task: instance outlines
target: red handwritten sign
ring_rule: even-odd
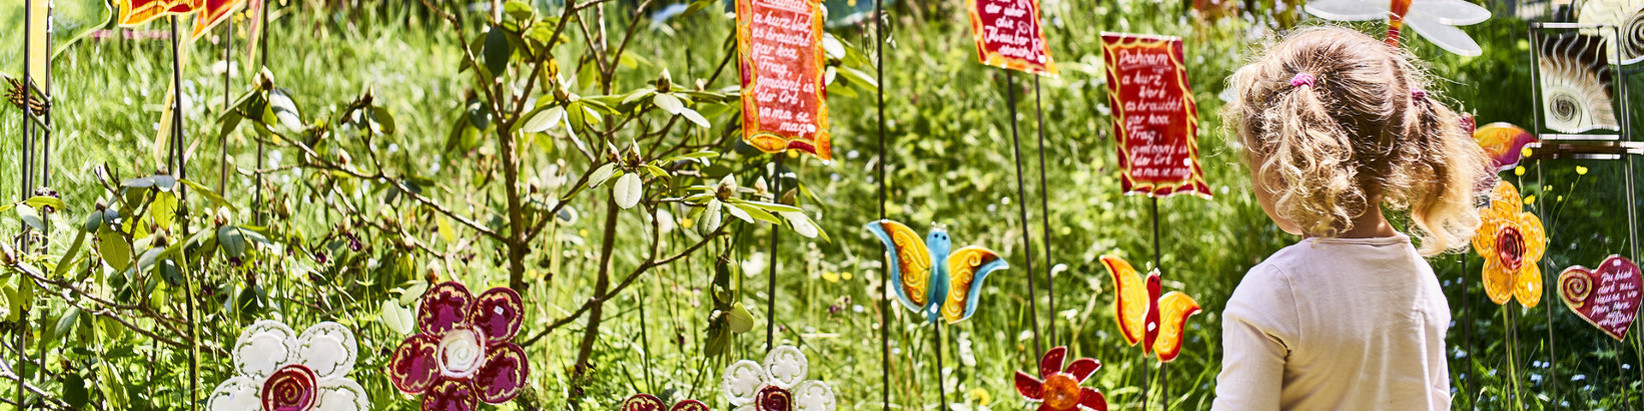
[[[1103,52],[1119,158],[1125,192],[1162,197],[1183,193],[1197,194],[1207,198],[1211,195],[1198,161],[1197,134],[1198,113],[1183,61],[1183,47],[1180,38],[1110,33],[1102,33]]]
[[[1623,340],[1630,326],[1636,318],[1640,305],[1641,293],[1644,289],[1644,280],[1637,265],[1624,257],[1613,255],[1603,261],[1596,270],[1580,266],[1569,267],[1559,275],[1559,292],[1561,299],[1577,315],[1618,341]]]
[[[968,0],[969,14],[980,62],[987,65],[1030,73],[1056,75],[1057,71],[1049,51],[1040,25],[1037,0]]]
[[[744,142],[765,152],[774,153],[791,149],[809,153],[825,161],[831,160],[831,144],[828,129],[825,82],[822,65],[826,60],[821,42],[824,19],[820,7],[820,0],[736,0],[739,60],[742,76],[741,102]]]

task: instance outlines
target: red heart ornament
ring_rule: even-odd
[[[1636,318],[1641,303],[1641,293],[1644,289],[1644,278],[1641,274],[1639,266],[1624,257],[1613,255],[1604,260],[1596,270],[1580,266],[1568,267],[1559,276],[1559,289],[1561,300],[1580,317],[1618,341],[1623,340],[1630,326]]]

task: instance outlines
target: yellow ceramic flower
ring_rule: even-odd
[[[1486,293],[1492,301],[1498,304],[1505,304],[1514,297],[1527,308],[1537,306],[1542,293],[1543,282],[1538,264],[1546,249],[1547,238],[1541,222],[1536,215],[1522,210],[1524,202],[1515,186],[1503,180],[1493,190],[1489,207],[1479,210],[1482,224],[1473,239],[1473,247],[1484,259],[1483,282]]]

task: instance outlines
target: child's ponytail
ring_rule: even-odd
[[[1303,69],[1291,76],[1287,84],[1278,84],[1272,104],[1260,114],[1261,121],[1272,127],[1271,134],[1278,136],[1258,166],[1259,175],[1284,181],[1305,181],[1312,190],[1282,190],[1275,192],[1275,201],[1284,218],[1301,224],[1304,232],[1326,236],[1349,228],[1351,219],[1365,210],[1369,200],[1358,183],[1357,171],[1353,164],[1353,143],[1327,107],[1327,97],[1317,89],[1319,79]]]
[[[1413,124],[1408,133],[1411,142],[1408,146],[1415,158],[1406,168],[1416,184],[1407,191],[1405,198],[1410,204],[1411,220],[1422,240],[1421,251],[1428,255],[1467,247],[1479,223],[1476,195],[1486,179],[1493,178],[1487,171],[1490,161],[1461,123],[1460,116],[1420,87],[1411,89]]]

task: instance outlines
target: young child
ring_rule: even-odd
[[[1444,295],[1425,257],[1465,247],[1480,223],[1476,209],[1477,189],[1491,177],[1487,157],[1462,127],[1458,116],[1425,90],[1429,80],[1402,51],[1357,31],[1336,27],[1316,27],[1295,31],[1230,77],[1236,98],[1224,111],[1252,177],[1255,194],[1265,212],[1283,231],[1305,237],[1251,269],[1232,294],[1223,315],[1224,358],[1213,408],[1218,410],[1331,409],[1425,410],[1449,409],[1451,401],[1444,339],[1452,317]],[[1420,248],[1390,225],[1382,211],[1408,212],[1408,225]]]

